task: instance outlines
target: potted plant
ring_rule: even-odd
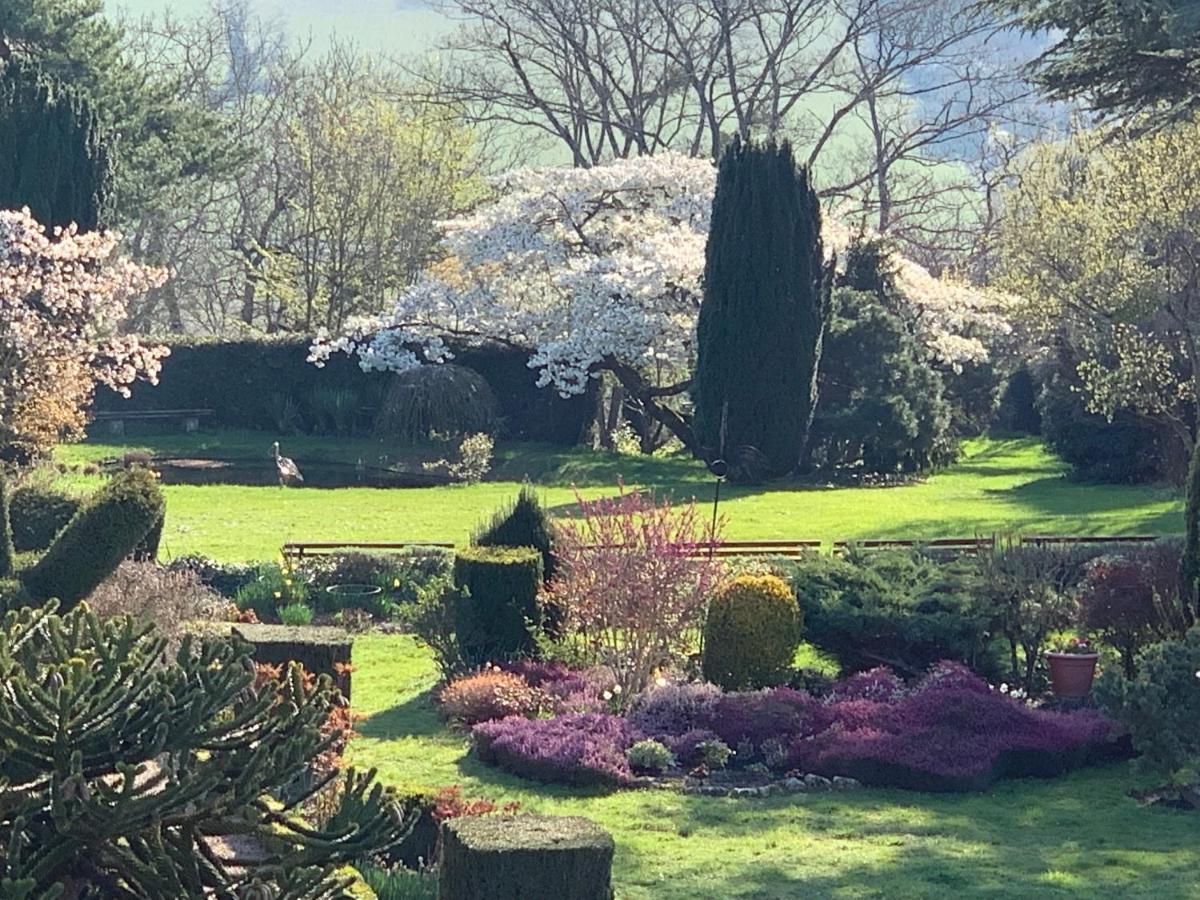
[[[1091,642],[1086,637],[1073,637],[1059,645],[1056,649],[1046,653],[1054,695],[1062,698],[1084,698],[1090,693],[1099,656]]]

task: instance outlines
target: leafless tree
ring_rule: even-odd
[[[608,158],[654,153],[667,148],[715,158],[730,137],[790,138],[817,174],[824,198],[873,229],[901,240],[909,252],[938,266],[947,250],[963,250],[982,215],[975,166],[998,127],[1015,136],[1024,133],[1018,120],[1028,89],[1016,74],[1014,39],[994,16],[966,0],[458,0],[446,10],[460,25],[438,48],[445,60],[435,97],[461,106],[475,122],[501,123],[546,137],[580,167]]]

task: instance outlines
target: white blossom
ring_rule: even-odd
[[[539,385],[551,386],[565,396],[584,392],[590,377],[609,360],[674,377],[691,367],[716,169],[710,161],[667,153],[583,169],[558,167],[514,171],[495,180],[496,200],[442,225],[445,257],[400,294],[391,312],[374,320],[357,322],[342,335],[319,334],[309,356],[319,366],[334,352],[357,353],[363,368],[401,371],[426,362],[440,362],[450,358],[442,336],[495,340],[528,351],[530,367],[539,370]],[[913,305],[924,337],[939,358],[951,365],[987,357],[983,336],[1008,331],[1001,301],[990,294],[961,283],[939,279],[909,260],[897,259],[898,287]],[[824,240],[829,254],[845,249],[853,235],[827,216]]]

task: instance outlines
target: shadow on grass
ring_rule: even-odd
[[[704,883],[708,896],[738,898],[882,897],[890,898],[961,897],[1128,897],[1183,898],[1196,896],[1195,866],[1200,863],[1200,816],[1142,808],[1125,796],[1129,769],[1119,765],[1078,772],[1048,781],[1027,779],[1004,782],[986,794],[936,795],[883,790],[755,801],[685,797],[676,815],[669,848],[618,836],[620,879],[631,891],[647,887],[649,897],[683,897],[668,884]],[[742,854],[725,865],[721,855],[705,855],[703,848],[739,845],[753,841],[752,860]],[[663,854],[673,859],[669,881],[664,883]]]
[[[441,735],[447,731],[446,723],[439,717],[433,702],[434,688],[428,688],[420,693],[411,696],[397,705],[370,715],[355,723],[355,731],[362,736],[384,740],[402,737],[424,737]]]

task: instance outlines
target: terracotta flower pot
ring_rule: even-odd
[[[1099,654],[1074,654],[1050,652],[1046,654],[1049,667],[1053,691],[1056,696],[1067,698],[1081,698],[1090,694]]]

